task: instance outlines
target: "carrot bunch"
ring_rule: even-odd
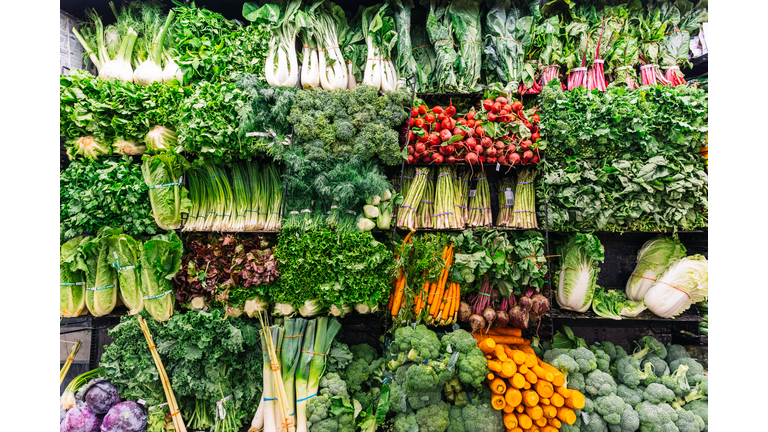
[[[394,293],[390,296],[388,308],[392,316],[396,317],[398,314],[403,301],[404,293],[406,282],[406,275],[402,268],[400,268],[398,277],[395,282],[395,286]],[[414,231],[408,233],[403,241],[403,245],[411,242],[410,238]]]
[[[498,335],[477,335],[478,346],[486,355],[489,370],[488,381],[492,394],[492,405],[495,409],[504,411],[503,419],[507,432],[556,432],[565,423],[571,425],[577,420],[573,410],[585,408],[585,397],[578,391],[564,388],[565,378],[560,371],[538,359],[530,345],[522,338],[520,329],[501,329],[506,334]],[[503,342],[521,340],[518,344]]]
[[[454,282],[448,283],[449,271],[453,261],[453,244],[445,247],[442,255],[445,265],[437,282],[430,282],[425,280],[419,293],[415,298],[414,311],[417,316],[425,309],[428,316],[424,319],[428,324],[443,325],[451,324],[456,322],[460,300],[460,288],[459,284]]]

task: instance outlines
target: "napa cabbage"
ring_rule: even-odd
[[[594,294],[599,268],[597,264],[604,261],[604,247],[595,235],[578,233],[570,237],[565,245],[561,248],[562,266],[559,278],[557,301],[561,308],[582,312],[587,311],[590,307]]]
[[[657,280],[673,262],[686,256],[686,249],[678,239],[664,236],[658,236],[646,242],[638,252],[637,257],[637,264],[627,282],[625,290],[628,299],[637,302],[642,301],[645,295],[651,287],[655,284]]]
[[[689,308],[691,304],[705,300],[708,296],[708,261],[703,255],[694,255],[676,260],[654,285],[649,289],[644,298],[645,305],[658,317],[669,318],[680,314]]]

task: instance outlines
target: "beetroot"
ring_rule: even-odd
[[[548,299],[539,293],[537,293],[531,297],[531,313],[538,316],[542,316],[550,310],[550,304]]]
[[[503,109],[499,111],[499,117],[503,117],[505,118],[510,114],[509,112]]]
[[[496,317],[496,313],[494,309],[492,307],[488,306],[483,311],[482,315],[483,317],[486,322],[486,325],[489,329]]]
[[[494,114],[498,114],[501,110],[502,104],[501,104],[497,102],[493,104],[491,109],[490,111]]]
[[[414,145],[415,154],[422,154],[426,151],[426,147],[424,143],[418,142]]]
[[[519,153],[511,153],[508,157],[509,163],[512,165],[514,165],[521,162],[521,157]]]
[[[449,107],[446,108],[445,111],[446,116],[451,117],[454,115],[455,115],[456,111],[455,107],[452,105],[452,101],[453,100],[449,101]]]
[[[487,115],[487,119],[492,122],[495,122],[497,118],[497,116],[496,114],[492,112],[488,112]]]
[[[473,109],[466,114],[466,118],[469,120],[473,120],[476,114],[476,113]]]
[[[515,144],[511,143],[507,146],[507,152],[511,153],[515,153],[517,148],[517,147]]]
[[[494,156],[488,156],[485,162],[492,164],[496,163],[497,162],[497,158]]]
[[[414,163],[414,159],[415,160],[413,155],[409,154],[407,158],[407,162],[410,163]]]
[[[540,140],[540,134],[537,132],[533,132],[531,136],[531,141],[535,143],[539,138]]]
[[[443,113],[443,109],[441,106],[437,105],[431,109],[436,114],[441,115],[439,114]]]
[[[505,156],[500,156],[498,157],[497,158],[497,162],[503,165],[508,165],[508,162]]]
[[[468,320],[472,334],[484,328],[486,324],[485,319],[480,315],[476,314],[472,314]]]
[[[455,125],[455,120],[449,117],[446,117],[446,118],[442,120],[441,125],[444,129],[448,129],[450,130],[454,129]]]
[[[458,311],[458,321],[463,322],[467,322],[472,314],[470,305],[467,303],[462,301],[460,304]]]
[[[538,154],[534,154],[533,158],[531,159],[531,163],[534,164],[538,164],[540,162],[540,158],[539,158]]]
[[[511,105],[513,111],[518,111],[522,110],[522,106],[523,108],[522,102],[518,101],[514,101]]]
[[[527,310],[525,310],[518,304],[511,309],[509,313],[509,319],[513,327],[524,329],[528,328],[529,315]]]
[[[518,300],[518,305],[527,313],[531,308],[531,301],[530,297],[524,296],[520,296]]]
[[[490,99],[487,99],[482,102],[483,109],[487,110],[485,111],[490,111],[493,106],[494,102],[494,101]]]
[[[496,318],[493,323],[492,327],[505,327],[508,325],[509,321],[509,315],[503,310],[497,310],[496,313]]]
[[[486,162],[486,156],[484,155],[482,155],[478,157],[478,161],[482,164]]]

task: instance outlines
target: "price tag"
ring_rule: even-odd
[[[496,168],[497,173],[500,169],[500,163],[497,162],[496,167]]]
[[[476,189],[470,189],[469,194],[469,196],[470,198],[475,196],[476,192]]]
[[[509,189],[508,189],[504,191],[504,192],[506,204],[508,206],[512,206],[514,203],[514,192]]]
[[[144,399],[139,399],[138,398],[137,403],[141,405],[146,405],[146,401],[142,400]]]

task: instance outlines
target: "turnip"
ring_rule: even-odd
[[[470,325],[471,333],[474,333],[481,330],[485,328],[486,324],[485,319],[480,315],[476,314],[472,314],[468,319],[469,325]]]

